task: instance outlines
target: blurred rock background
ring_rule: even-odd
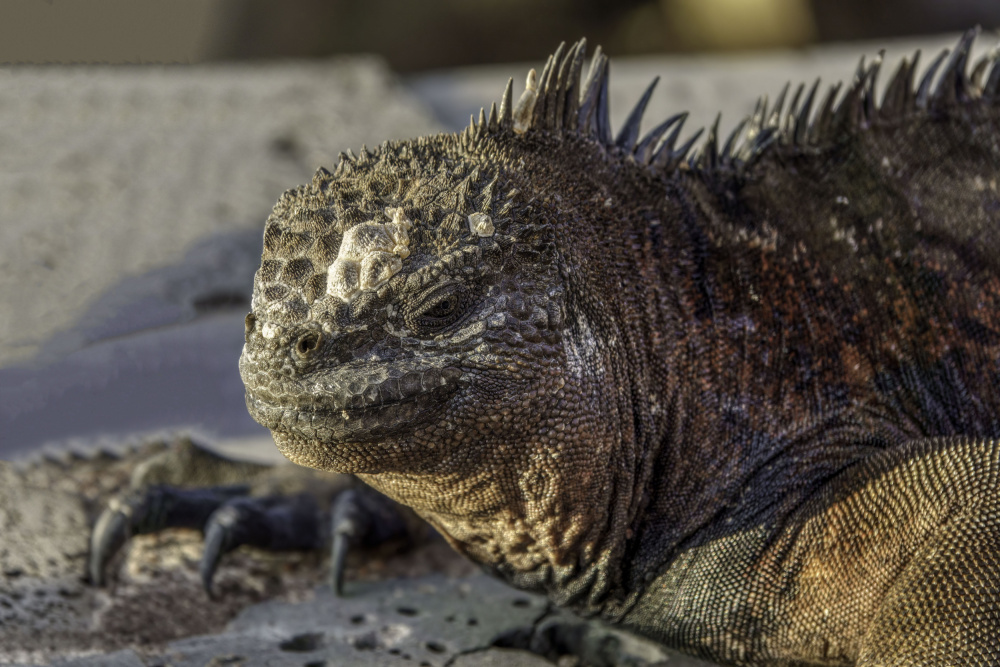
[[[978,23],[988,30],[1000,26],[1000,2],[993,0],[598,0],[172,0],[5,0],[0,6],[0,62],[191,63],[240,59],[305,58],[355,53],[380,53],[398,73],[479,64],[533,60],[551,51],[554,44],[584,35],[616,56],[643,54],[795,47],[824,42],[896,37],[957,31]]]

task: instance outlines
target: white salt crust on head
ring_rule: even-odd
[[[405,215],[402,208],[386,209],[392,221],[387,223],[365,222],[351,228],[344,234],[337,257],[328,270],[327,293],[335,296],[348,303],[361,291],[375,289],[385,283],[402,269],[402,261],[410,255],[408,232],[414,224]],[[469,231],[475,236],[484,237],[492,236],[495,230],[491,216],[483,213],[474,213],[468,216]]]
[[[385,210],[393,221],[387,223],[365,222],[349,229],[344,235],[336,259],[328,270],[327,292],[338,297],[345,302],[350,302],[359,291],[378,288],[402,269],[402,260],[410,255],[408,231],[413,225],[401,208]]]
[[[491,217],[483,213],[474,213],[468,216],[468,222],[470,231],[475,235],[482,237],[488,237],[493,235],[495,230]]]

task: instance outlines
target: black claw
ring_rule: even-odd
[[[88,570],[91,583],[96,586],[103,586],[105,582],[104,573],[105,565],[124,543],[128,535],[129,516],[116,503],[104,510],[97,521],[91,534]]]
[[[340,597],[343,595],[343,582],[345,569],[346,557],[351,545],[348,537],[341,533],[334,533],[332,543],[331,551],[330,568],[328,578],[328,582],[335,596]]]
[[[199,567],[199,572],[203,587],[207,595],[212,598],[212,583],[217,567],[222,555],[229,552],[235,547],[234,538],[238,539],[234,532],[239,521],[239,510],[231,504],[222,506],[212,514],[204,530],[204,545],[202,557]]]
[[[332,538],[329,583],[335,595],[341,596],[347,552],[362,540],[371,530],[370,516],[362,506],[359,494],[354,490],[349,489],[340,494],[334,502],[331,514],[331,532]]]
[[[331,508],[331,555],[328,581],[334,593],[340,597],[342,590],[347,553],[356,546],[373,546],[400,539],[413,540],[416,535],[408,524],[398,505],[386,497],[366,487],[358,487],[346,490],[338,495]]]

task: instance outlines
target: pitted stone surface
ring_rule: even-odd
[[[486,650],[458,656],[451,664],[451,667],[545,667],[553,663],[531,653],[514,649],[491,648]]]
[[[164,648],[143,653],[149,665],[166,659],[175,667],[237,664],[243,667],[302,667],[306,665],[350,665],[360,667],[393,667],[405,665],[488,667],[495,665],[530,667],[555,664],[533,650],[555,657],[566,650],[549,630],[556,624],[567,624],[578,648],[585,652],[582,664],[598,665],[627,664],[637,667],[667,663],[681,667],[707,667],[707,663],[680,656],[653,643],[598,624],[580,620],[565,612],[553,612],[545,598],[515,590],[483,574],[461,579],[432,575],[413,579],[347,585],[344,598],[333,597],[328,590],[318,589],[312,599],[294,603],[268,602],[244,609],[222,633],[174,641]],[[90,667],[101,663],[96,656],[59,663],[59,667]],[[129,666],[135,655],[126,650],[106,656]],[[508,637],[515,637],[523,646],[501,647]]]
[[[248,608],[229,624],[226,634],[261,647],[251,655],[262,664],[285,664],[273,661],[297,651],[300,659],[308,654],[308,660],[287,663],[297,665],[314,660],[327,660],[329,664],[376,665],[416,664],[445,665],[456,655],[470,650],[487,648],[495,637],[513,628],[529,627],[547,611],[549,604],[544,598],[522,593],[484,576],[456,580],[432,574],[421,579],[347,585],[344,598],[334,597],[324,590],[318,591],[312,602],[298,604],[268,603]],[[193,638],[172,643],[168,650],[186,657],[178,665],[201,665],[216,649],[215,639]]]
[[[125,650],[103,655],[96,655],[65,661],[58,661],[54,663],[54,667],[93,667],[147,667],[147,663],[144,662],[136,652],[130,649]]]

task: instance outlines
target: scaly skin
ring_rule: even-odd
[[[270,429],[280,450],[295,463],[353,474],[428,519],[462,552],[513,583],[703,657],[733,664],[999,664],[1000,656],[1000,527],[996,477],[1000,470],[1000,268],[993,252],[1000,233],[1000,66],[988,59],[972,81],[964,74],[971,32],[946,64],[935,89],[912,87],[914,64],[904,63],[880,106],[873,101],[875,68],[863,69],[840,103],[824,105],[812,116],[761,108],[732,145],[718,152],[714,130],[699,153],[635,141],[641,109],[613,142],[606,123],[606,60],[597,55],[587,88],[577,97],[582,44],[559,53],[514,110],[510,100],[465,132],[385,145],[284,194],[269,218],[240,367],[252,416]],[[355,241],[367,229],[382,241]]]

